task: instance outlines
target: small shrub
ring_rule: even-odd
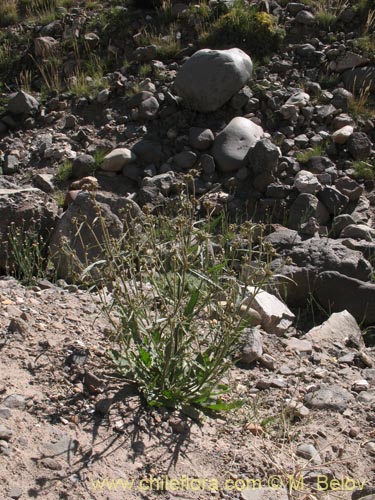
[[[95,161],[95,165],[94,169],[95,171],[99,169],[102,165],[105,157],[108,152],[107,150],[98,148],[100,149],[96,149],[93,155]]]
[[[4,27],[15,24],[18,22],[17,0],[0,0],[0,27]]]
[[[349,100],[348,105],[348,111],[354,118],[359,119],[357,118],[366,119],[370,119],[374,118],[375,114],[375,109],[372,103],[370,103],[370,90],[369,86],[361,89],[358,96],[354,96]]]
[[[46,277],[52,270],[49,260],[47,256],[48,240],[42,236],[39,229],[35,223],[26,227],[25,225],[17,226],[13,223],[9,227],[7,247],[8,261],[7,270],[8,274],[13,276],[26,286],[34,285],[41,279]]]
[[[364,161],[355,161],[353,164],[354,171],[353,176],[354,177],[358,179],[365,180],[371,180],[375,178],[375,165]]]
[[[327,31],[332,29],[336,23],[337,21],[337,16],[331,12],[327,11],[321,11],[316,14],[315,19],[318,26]]]
[[[279,47],[285,34],[278,27],[274,17],[264,12],[257,12],[254,8],[250,7],[243,1],[237,1],[227,14],[225,14],[213,23],[208,34],[202,35],[200,40],[201,44],[213,48],[223,49],[227,48],[238,47],[248,52],[253,56],[261,58],[274,53]]]
[[[313,147],[314,148],[309,148],[303,151],[299,151],[296,155],[296,160],[300,163],[305,164],[309,162],[311,158],[317,156],[321,156],[324,150],[324,144],[320,144]]]
[[[268,278],[268,263],[262,259],[266,251],[261,237],[256,245],[259,227],[249,223],[227,226],[225,231],[217,232],[222,217],[215,220],[195,220],[195,201],[181,194],[180,202],[172,207],[174,214],[144,215],[134,222],[120,240],[113,240],[108,236],[102,244],[102,259],[88,266],[83,274],[98,287],[109,283],[111,287],[111,297],[103,290],[103,303],[116,331],[114,339],[118,345],[109,353],[120,375],[135,383],[149,405],[176,408],[189,411],[195,408],[215,410],[229,409],[235,404],[228,401],[225,395],[228,388],[223,382],[223,378],[233,361],[243,330],[249,323],[250,296],[245,308],[246,285],[252,283],[257,289]],[[252,262],[254,273],[249,273],[247,283],[240,282],[237,269]],[[212,252],[212,244],[219,245],[220,251]]]
[[[63,164],[58,168],[56,175],[56,180],[59,182],[64,182],[71,178],[72,174],[73,164],[71,160],[65,160]]]

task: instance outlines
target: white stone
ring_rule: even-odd
[[[212,153],[219,169],[224,172],[236,171],[248,164],[248,152],[264,134],[263,129],[251,121],[243,117],[235,117],[230,122],[217,136],[214,142]]]
[[[334,143],[339,144],[345,144],[352,135],[354,131],[354,127],[350,125],[347,125],[335,131],[332,135],[332,139]]]
[[[250,302],[252,308],[256,310],[261,316],[261,327],[268,333],[279,335],[283,335],[290,327],[293,323],[295,316],[283,302],[275,296],[265,291],[253,286],[247,286],[248,297],[243,301],[246,305]]]
[[[310,172],[305,170],[301,170],[301,171],[297,173],[294,184],[296,188],[300,193],[304,193],[315,194],[321,190],[322,186],[317,178],[314,174]]]
[[[315,344],[322,346],[325,345],[331,345],[335,341],[343,343],[348,338],[353,338],[358,344],[363,345],[363,340],[361,331],[355,318],[346,310],[337,313],[333,313],[325,322],[318,326],[311,329],[303,338],[310,340]]]
[[[217,110],[227,102],[237,91],[241,89],[251,76],[253,67],[250,57],[244,52],[236,47],[228,50],[218,50],[202,49],[193,54],[182,66],[178,72],[174,84],[174,89],[177,94],[184,99],[187,106],[201,112],[211,112]]]
[[[291,95],[285,104],[293,105],[299,107],[299,108],[307,106],[310,100],[310,96],[306,92],[300,91]]]
[[[130,163],[136,162],[136,156],[133,152],[126,148],[117,148],[106,155],[102,164],[101,169],[108,172],[117,172],[121,171],[123,167]]]

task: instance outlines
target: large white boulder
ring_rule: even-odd
[[[228,50],[220,50],[202,49],[193,54],[182,66],[178,72],[174,84],[174,89],[179,96],[183,98],[187,105],[191,108],[201,112],[211,112],[217,110],[227,102],[236,92],[242,88],[252,75],[253,64],[249,56],[244,52],[236,47]]]
[[[248,165],[248,152],[264,134],[263,129],[252,121],[243,117],[235,117],[230,122],[217,136],[214,142],[212,152],[219,169],[224,172],[238,171],[241,167]]]

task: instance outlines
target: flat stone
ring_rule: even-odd
[[[337,385],[327,385],[316,389],[306,394],[303,402],[309,407],[315,409],[336,411],[341,413],[345,411],[354,398],[348,391]]]
[[[283,302],[275,296],[263,290],[260,290],[255,287],[248,286],[247,290],[249,297],[242,302],[247,306],[250,302],[251,307],[257,311],[260,315],[262,320],[262,328],[268,333],[272,333],[278,335],[283,335],[293,323],[295,316]]]

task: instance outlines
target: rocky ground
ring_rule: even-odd
[[[5,3],[0,1],[0,170],[0,301],[1,347],[0,414],[0,494],[5,498],[236,498],[256,500],[374,499],[375,405],[374,303],[375,207],[375,69],[374,12],[372,2],[253,2],[252,31],[236,37],[250,20],[220,31],[234,11],[240,18],[250,5],[230,2],[162,3],[107,2],[105,13],[96,2],[57,2],[22,14],[5,23]],[[217,416],[205,416],[199,424],[177,413],[147,409],[133,387],[125,386],[110,366],[105,353],[114,342],[98,296],[74,284],[72,261],[60,251],[66,242],[81,262],[98,259],[96,240],[103,236],[95,222],[99,206],[111,237],[124,235],[128,222],[145,212],[159,214],[170,199],[177,199],[184,183],[196,197],[199,217],[227,210],[231,217],[265,223],[267,243],[273,247],[271,267],[277,275],[252,305],[257,325],[247,333],[241,360],[227,375],[232,397],[244,400],[242,408]],[[41,266],[31,266],[34,282],[20,264],[19,249],[29,252],[33,243],[27,235],[37,233],[49,243],[42,249]],[[182,477],[201,481],[194,484],[181,485]],[[165,477],[178,479],[181,483],[165,483]],[[45,270],[45,251],[51,260]]]

